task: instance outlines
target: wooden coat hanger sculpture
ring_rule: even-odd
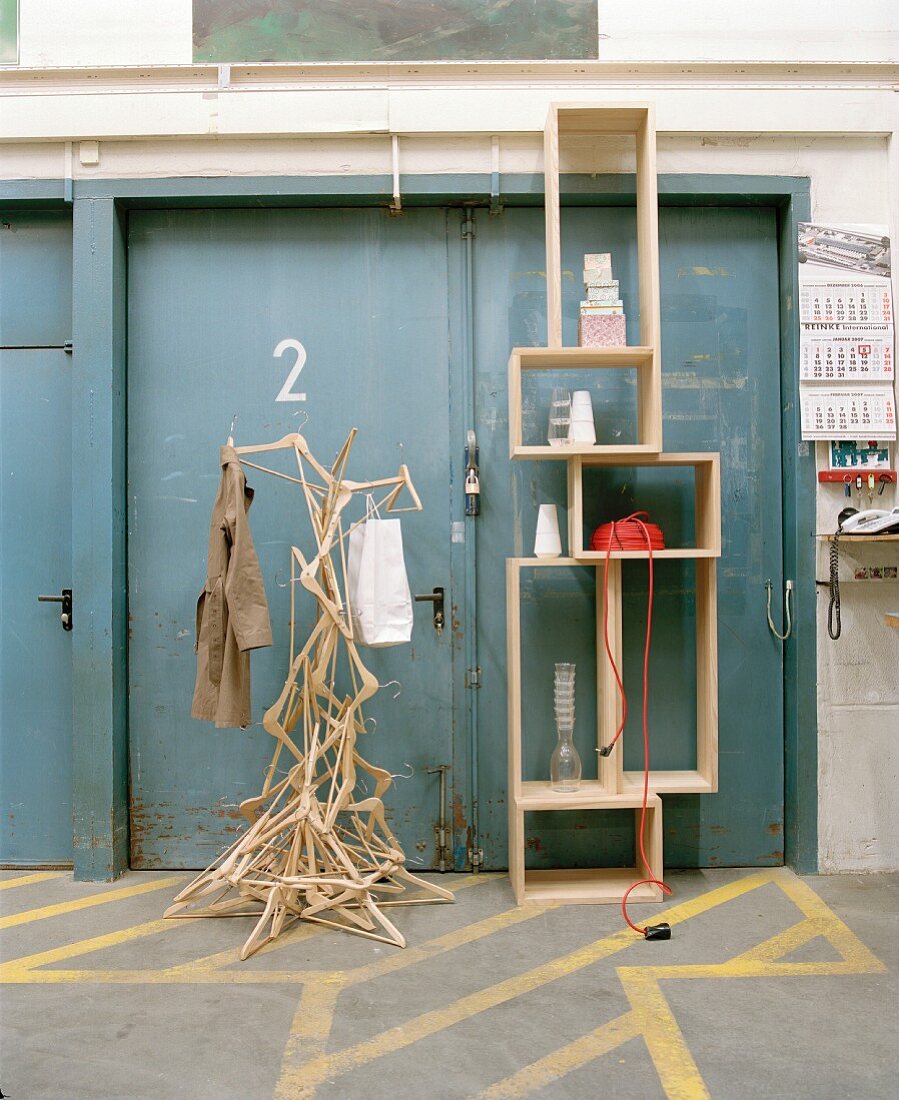
[[[378,506],[396,512],[422,509],[405,464],[395,477],[365,482],[349,481],[343,476],[356,432],[353,428],[330,470],[318,463],[301,435],[294,433],[266,446],[235,448],[239,455],[289,449],[296,453],[297,478],[241,459],[246,466],[295,482],[303,492],[318,552],[308,560],[296,546],[291,549],[290,669],[281,696],[265,713],[262,725],[277,741],[260,796],[243,801],[239,809],[250,825],[240,838],[181,892],[164,914],[168,917],[259,916],[239,955],[242,961],[298,920],[312,921],[403,947],[406,940],[383,912],[386,907],[454,900],[453,894],[408,872],[402,849],[386,823],[382,798],[392,781],[390,773],[365,761],[356,749],[357,736],[365,731],[361,706],[377,692],[380,683],[360,660],[346,598],[346,540],[355,523],[345,528],[341,516],[355,494],[386,492]],[[317,602],[315,625],[303,648],[295,652],[295,594],[297,581]],[[352,691],[341,698],[336,693],[337,673],[344,652]],[[371,796],[357,790],[360,770],[375,781]],[[406,509],[394,506],[404,488],[415,503]],[[274,782],[282,754],[287,754],[287,776]],[[401,897],[410,886],[418,888],[417,896]],[[307,465],[317,480],[307,477]]]

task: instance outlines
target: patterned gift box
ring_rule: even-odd
[[[602,315],[585,314],[579,318],[579,347],[620,347],[626,345],[626,319],[624,314],[606,314]]]
[[[622,301],[612,303],[581,302],[580,315],[619,314],[624,313]]]
[[[590,285],[586,285],[586,297],[588,302],[593,303],[620,303],[619,294],[617,284],[614,288],[598,287]]]
[[[611,273],[611,253],[603,253],[601,254],[585,254],[584,259],[584,268],[594,270],[607,270]]]
[[[583,272],[583,281],[585,286],[596,287],[604,287],[617,289],[619,285],[619,280],[612,278],[611,272],[606,276],[599,271],[585,268]]]

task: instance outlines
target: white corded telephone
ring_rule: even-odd
[[[895,529],[899,531],[899,507],[889,510],[871,509],[854,513],[842,521],[841,526],[842,533],[855,535],[866,534],[880,534],[889,532]]]

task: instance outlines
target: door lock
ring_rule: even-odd
[[[57,602],[62,604],[60,618],[62,626],[65,631],[71,631],[73,628],[73,596],[72,589],[62,589],[61,595],[37,595],[38,602]]]
[[[444,607],[445,591],[443,587],[435,587],[431,594],[416,594],[413,599],[417,602],[432,602],[434,606],[433,609],[433,625],[438,635],[442,634],[445,624],[445,616]]]

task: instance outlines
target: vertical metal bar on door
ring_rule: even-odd
[[[472,870],[479,871],[483,857],[479,836],[478,737],[478,692],[480,685],[478,654],[477,609],[477,521],[475,516],[465,516],[464,521],[467,528],[464,546],[465,576],[464,630],[469,746],[470,790],[471,798],[469,860]],[[463,288],[464,331],[463,406],[467,424],[473,429],[476,424],[476,394],[474,372],[474,295],[473,252],[475,233],[474,211],[470,208],[465,210],[461,229],[464,247]]]

